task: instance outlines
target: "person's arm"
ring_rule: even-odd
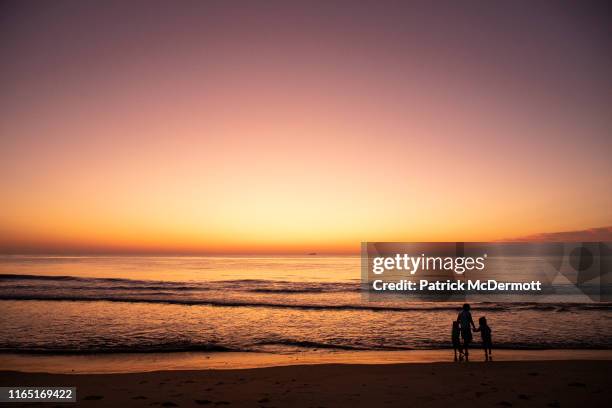
[[[476,331],[476,328],[473,320],[471,314],[470,315],[470,323],[472,327],[473,330]]]

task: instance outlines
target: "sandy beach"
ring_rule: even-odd
[[[558,407],[586,406],[591,407],[606,406],[612,396],[612,382],[609,375],[612,361],[575,360],[571,361],[505,361],[495,362],[395,364],[327,364],[295,365],[250,369],[169,371],[111,374],[63,374],[29,373],[3,371],[0,375],[2,386],[76,386],[78,406],[184,407],[189,406],[285,407],[390,406],[445,407],[523,406]]]

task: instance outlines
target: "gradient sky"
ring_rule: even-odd
[[[173,2],[17,1],[0,5],[0,112],[0,252],[158,252],[162,253],[342,252],[359,250],[359,241],[427,241],[486,240],[612,225],[612,15],[606,3],[549,1],[507,2],[313,2]]]

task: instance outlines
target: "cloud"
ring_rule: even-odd
[[[541,233],[515,238],[504,240],[502,241],[515,242],[528,242],[532,241],[553,242],[574,242],[578,241],[583,242],[612,242],[612,226],[593,228],[583,230],[547,233]]]

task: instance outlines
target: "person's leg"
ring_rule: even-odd
[[[457,359],[457,347],[454,347],[454,361],[457,361],[458,357]]]

